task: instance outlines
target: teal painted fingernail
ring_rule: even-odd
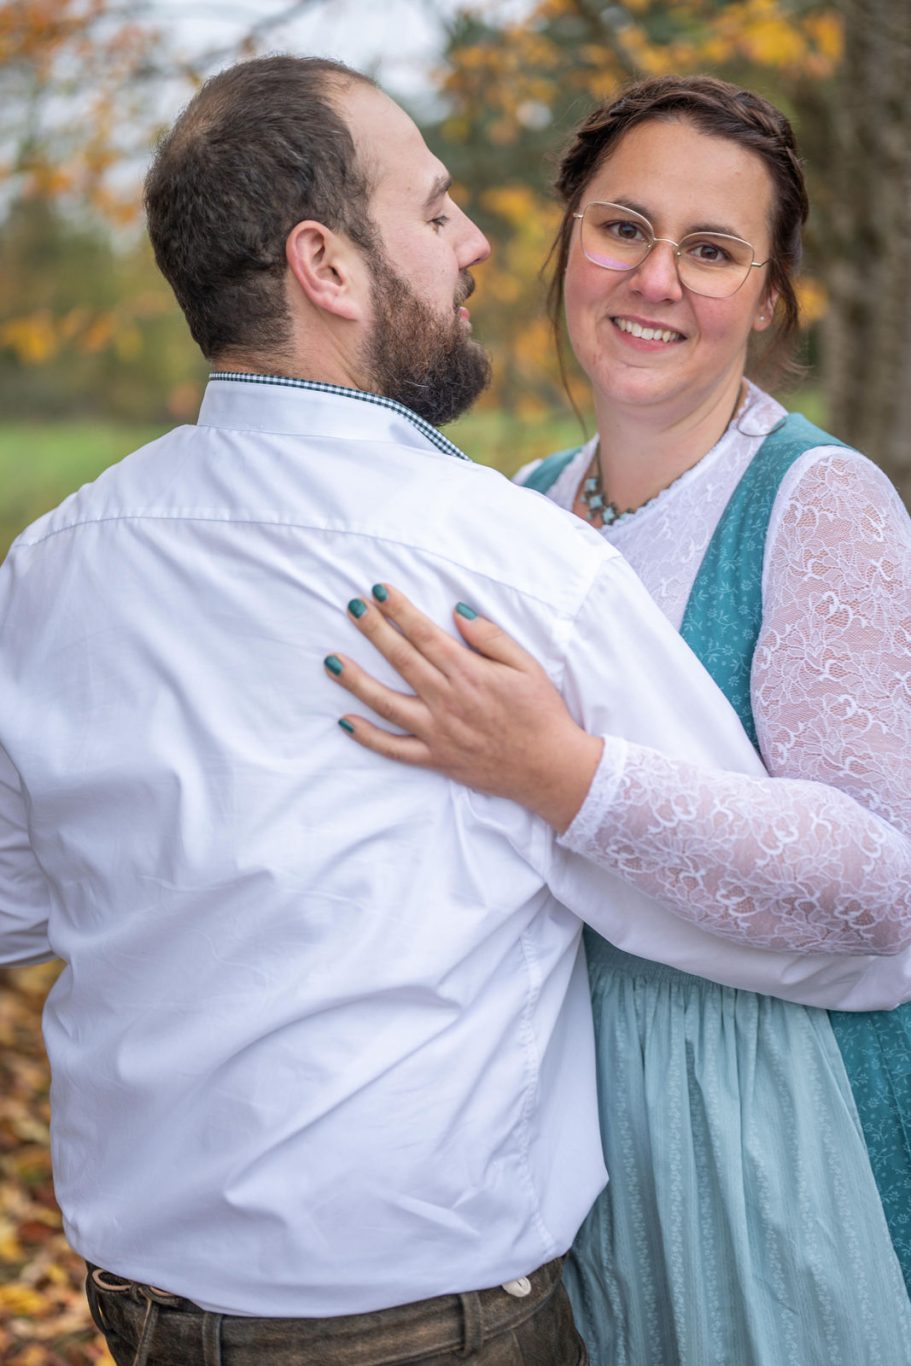
[[[388,591],[384,585],[380,583],[373,586],[372,591],[374,598],[380,602],[386,602],[389,596]]]
[[[324,665],[328,671],[337,677],[343,672],[343,665],[340,659],[334,655],[329,655],[324,660]]]
[[[456,606],[456,612],[464,618],[468,620],[474,620],[477,616],[477,612],[469,606],[463,602],[459,602]]]
[[[338,721],[338,725],[349,734],[354,734],[354,726],[347,720],[343,718]]]
[[[359,598],[354,598],[348,604],[348,611],[357,619],[361,618],[367,610],[367,606],[365,602]]]

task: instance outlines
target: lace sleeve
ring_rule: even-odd
[[[773,778],[756,778],[703,769],[610,737],[587,800],[560,842],[609,869],[707,931],[772,949],[889,955],[911,945],[911,524],[894,491],[877,468],[855,454],[831,451],[805,462],[779,496],[769,540],[764,589],[764,620],[752,671],[753,706],[762,753]]]

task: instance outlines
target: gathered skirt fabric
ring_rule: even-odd
[[[729,988],[622,953],[586,930],[597,1044],[601,1124],[609,1182],[577,1236],[565,1273],[576,1319],[595,1366],[911,1366],[911,1306],[877,1191],[850,1086],[827,1012]]]

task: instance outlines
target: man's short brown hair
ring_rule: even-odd
[[[237,64],[207,81],[162,140],[146,180],[145,199],[149,232],[158,265],[171,285],[198,345],[209,360],[234,351],[251,355],[280,354],[289,341],[290,321],[284,289],[286,239],[294,224],[310,218],[347,235],[368,251],[376,242],[369,214],[370,182],[357,157],[352,135],[334,100],[351,82],[375,83],[340,63],[322,59],[275,56]]]

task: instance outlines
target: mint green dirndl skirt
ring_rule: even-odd
[[[585,930],[597,1044],[601,1126],[609,1182],[576,1238],[565,1275],[579,1328],[588,1345],[593,1366],[911,1366],[911,1306],[882,1207],[845,1067],[827,1012],[729,988],[624,953]]]

